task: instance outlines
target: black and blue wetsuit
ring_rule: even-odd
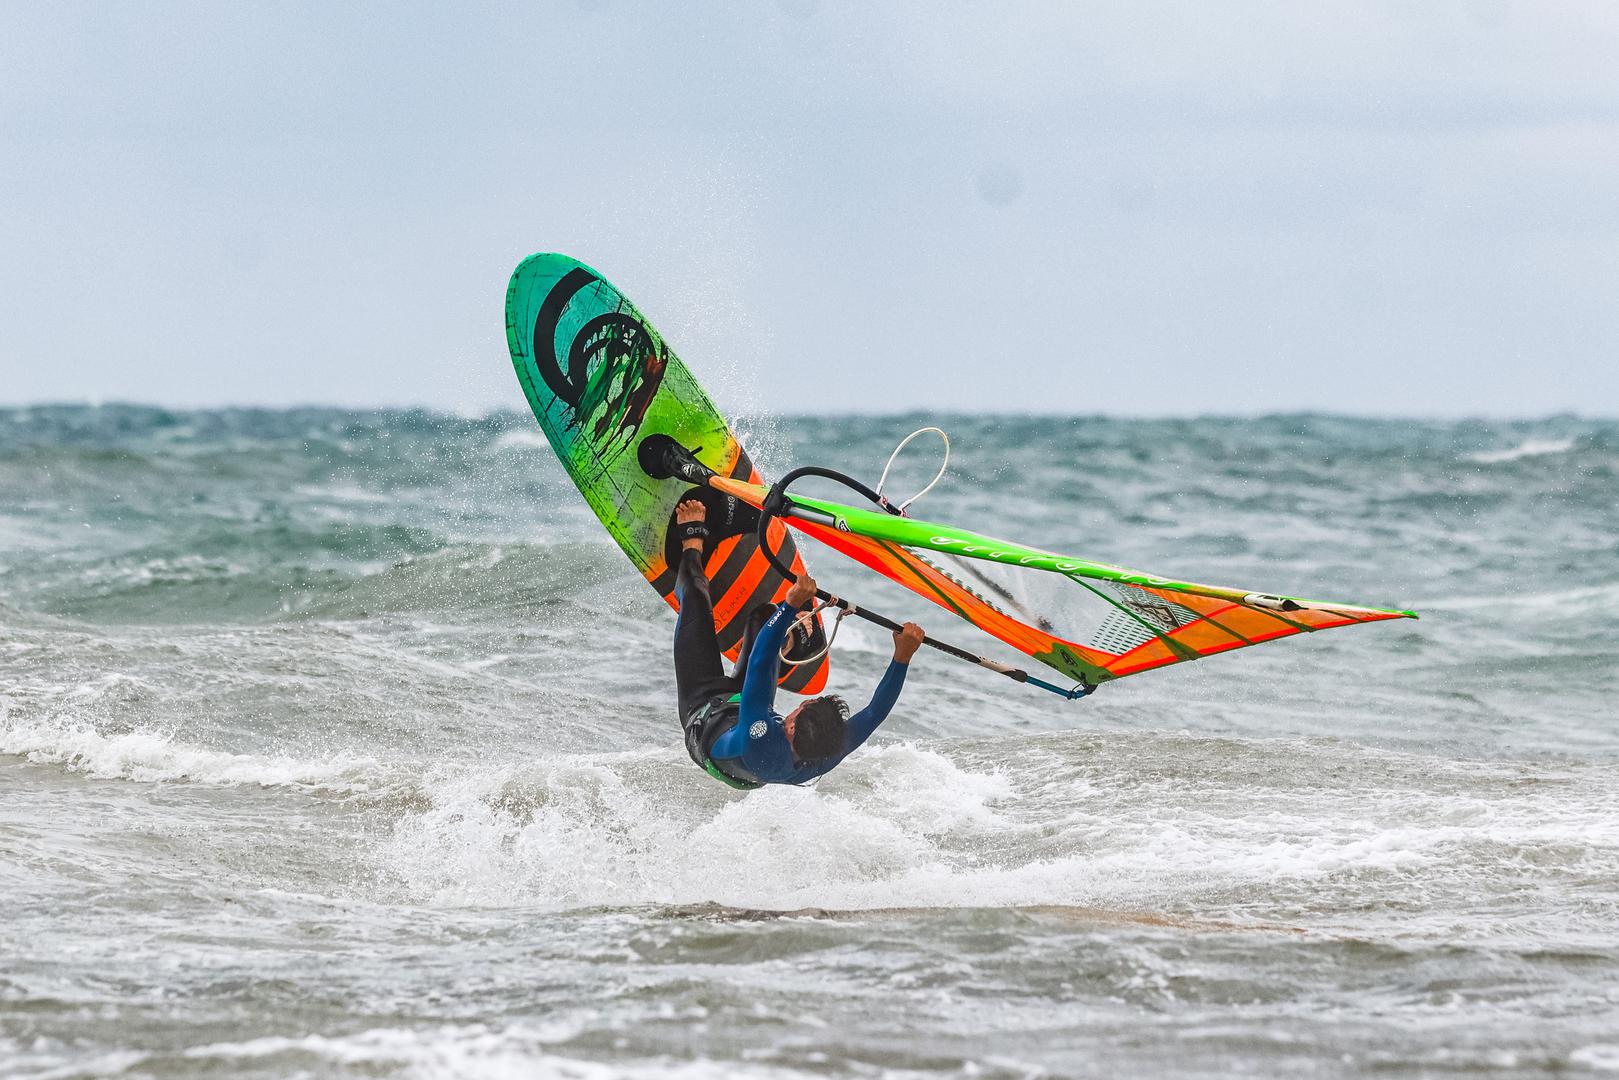
[[[695,762],[734,787],[754,787],[764,783],[799,784],[827,773],[864,742],[886,718],[900,694],[908,665],[893,660],[879,683],[870,703],[848,719],[844,749],[833,757],[813,762],[798,762],[786,735],[782,717],[772,711],[782,645],[794,619],[794,610],[783,601],[772,610],[763,606],[751,615],[736,671],[727,677],[716,637],[707,579],[697,552],[689,549],[681,554],[676,587],[680,608],[674,646],[678,699],[688,752]]]

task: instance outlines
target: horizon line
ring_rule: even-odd
[[[1563,419],[1592,422],[1617,422],[1619,414],[1585,413],[1567,409],[1538,413],[1503,413],[1468,412],[1446,413],[1375,413],[1335,410],[1318,407],[1298,407],[1240,412],[1134,412],[1103,410],[1072,412],[997,409],[975,410],[956,407],[935,409],[879,410],[831,410],[824,412],[749,410],[724,413],[728,418],[831,419],[866,419],[938,417],[1029,419],[1100,419],[1130,421],[1220,420],[1255,420],[1273,418],[1306,417],[1353,420],[1459,423],[1470,421],[1508,423],[1536,422]],[[26,402],[0,402],[0,410],[123,408],[183,413],[323,411],[372,414],[422,412],[468,421],[484,420],[506,415],[532,416],[524,405],[493,405],[474,411],[426,403],[361,405],[330,402],[310,402],[283,404],[239,403],[180,405],[148,401],[115,399],[105,401],[56,399]]]

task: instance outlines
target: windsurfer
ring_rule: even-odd
[[[815,597],[815,581],[803,573],[781,603],[752,612],[735,671],[727,676],[718,644],[703,556],[707,534],[705,505],[690,498],[677,506],[674,526],[681,541],[676,591],[680,606],[674,642],[678,702],[688,754],[707,771],[732,787],[751,788],[768,783],[798,784],[827,773],[864,742],[887,717],[901,691],[909,662],[923,642],[925,632],[913,622],[894,633],[894,655],[869,704],[851,717],[845,701],[834,695],[813,698],[783,716],[772,711],[782,647],[795,623],[797,613]],[[807,645],[807,634],[794,634],[798,645]]]

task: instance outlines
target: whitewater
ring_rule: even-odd
[[[948,428],[956,455],[924,514],[1068,553],[1222,584],[1419,610],[1423,620],[1334,630],[1126,679],[1070,704],[938,657],[919,656],[895,714],[866,748],[812,788],[732,792],[693,768],[678,739],[669,648],[673,618],[590,516],[527,415],[317,409],[181,411],[116,405],[0,408],[0,1074],[9,1077],[886,1077],[1575,1076],[1619,1074],[1619,421],[1564,416],[1518,421],[1380,420],[1308,415],[1170,420],[985,416],[753,418],[738,425],[765,473],[814,462],[872,480],[896,441],[929,421]],[[975,645],[969,629],[826,550],[805,544],[815,574],[831,590]],[[859,700],[884,670],[887,635],[850,621],[836,640],[832,687]],[[919,454],[895,483],[925,483],[935,464]]]

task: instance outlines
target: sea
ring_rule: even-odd
[[[1619,1074],[1619,421],[1567,416],[1508,421],[1283,416],[1178,418],[949,415],[757,417],[738,427],[764,473],[821,463],[873,481],[898,440],[932,423],[950,432],[950,470],[912,513],[1062,552],[1217,584],[1417,610],[1422,618],[1329,630],[1123,679],[1071,703],[925,650],[893,715],[867,746],[813,787],[731,791],[692,766],[677,735],[670,650],[673,616],[596,523],[528,414],[62,405],[0,409],[0,1075],[10,1078],[856,1078],[1577,1077]],[[977,632],[828,550],[806,545],[810,566],[829,589],[975,647]],[[850,619],[834,644],[832,685],[858,704],[884,670],[891,645],[881,630]],[[897,464],[890,491],[920,488],[938,465],[938,443],[917,439]]]

